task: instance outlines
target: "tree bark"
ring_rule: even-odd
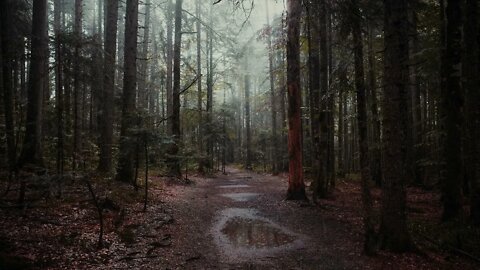
[[[19,167],[28,164],[43,165],[43,160],[41,150],[41,145],[42,119],[43,89],[45,85],[44,81],[47,77],[47,70],[45,70],[47,58],[46,54],[48,45],[48,40],[46,35],[48,26],[47,21],[47,0],[33,1],[32,35],[31,44],[31,54],[30,67],[27,108],[27,113],[25,127],[25,135],[21,154],[19,160]]]
[[[442,88],[442,108],[441,112],[444,125],[443,152],[443,164],[441,180],[443,207],[442,219],[445,221],[457,218],[461,214],[462,183],[463,178],[462,167],[462,123],[463,125],[462,112],[464,103],[461,82],[462,71],[461,66],[462,30],[462,13],[461,1],[453,0],[445,0],[445,28],[444,45],[442,61],[442,81],[445,85]]]
[[[382,248],[393,251],[400,252],[412,249],[412,242],[407,228],[406,205],[406,191],[405,187],[408,175],[407,171],[409,167],[407,150],[408,144],[407,132],[408,124],[407,96],[408,82],[408,29],[407,0],[384,0],[385,14],[385,39],[384,74],[385,78],[384,95],[383,103],[384,121],[383,129],[385,147],[384,162],[384,188],[382,196],[382,203],[380,237]]]
[[[175,32],[174,47],[173,70],[173,82],[172,113],[171,117],[172,121],[172,128],[171,133],[174,139],[174,145],[172,145],[170,150],[171,160],[170,174],[179,178],[181,177],[180,162],[178,157],[181,132],[180,127],[180,63],[181,50],[182,26],[182,6],[183,0],[176,0],[175,17]]]
[[[145,11],[144,32],[143,37],[142,50],[141,55],[139,61],[139,71],[140,77],[139,75],[138,90],[138,107],[146,112],[148,108],[148,94],[147,83],[148,61],[148,53],[150,38],[150,26],[151,0],[146,0],[145,5]]]
[[[62,0],[55,0],[54,5],[54,23],[55,45],[55,60],[56,64],[55,71],[55,97],[56,101],[57,123],[57,174],[62,174],[64,165],[64,133],[63,102],[63,75],[62,42],[62,38],[61,34],[62,28],[61,24]]]
[[[369,151],[370,153],[370,170],[372,179],[378,188],[382,185],[381,150],[382,141],[381,143],[380,130],[381,126],[380,123],[378,106],[377,95],[376,70],[376,65],[375,54],[373,46],[374,36],[374,27],[372,22],[369,22],[368,29],[368,71],[369,101],[369,107],[371,114],[371,124],[372,122],[371,135],[372,139]]]
[[[173,39],[173,24],[174,26],[173,17],[173,8],[174,8],[172,0],[169,0],[167,10],[167,29],[166,52],[166,84],[167,106],[167,133],[171,136],[172,126],[172,118],[171,118],[173,110],[173,97],[172,93],[173,85]]]
[[[372,209],[373,207],[369,183],[371,177],[370,174],[370,164],[368,147],[367,126],[367,108],[363,60],[364,62],[362,34],[362,20],[360,11],[358,7],[358,0],[351,0],[352,31],[354,51],[355,81],[355,84],[357,100],[357,122],[359,134],[358,139],[360,151],[360,161],[361,173],[362,191],[364,234],[365,239],[364,246],[364,250],[367,255],[371,255],[375,254],[376,243],[374,226],[373,221],[374,218]]]
[[[479,68],[479,60],[480,55],[478,47],[479,46],[478,33],[479,29],[478,24],[478,0],[466,0],[465,5],[465,19],[463,27],[465,36],[464,40],[465,48],[464,71],[465,103],[466,129],[465,166],[467,179],[470,183],[471,187],[471,199],[470,197],[471,212],[470,210],[472,220],[475,224],[480,225],[480,148],[480,144],[477,139],[480,138],[480,111],[479,107],[480,101],[480,95],[479,90],[480,82],[478,78]]]
[[[101,95],[101,104],[103,104],[99,117],[100,119],[100,145],[99,166],[98,168],[100,172],[110,172],[112,169],[112,156],[113,134],[114,107],[115,87],[115,74],[116,52],[118,20],[118,1],[114,0],[107,0],[107,15],[105,28],[104,59],[103,93]]]
[[[77,167],[77,163],[80,156],[81,146],[82,140],[81,127],[82,121],[80,108],[81,104],[80,97],[81,93],[80,60],[80,54],[82,34],[82,26],[83,6],[82,8],[83,2],[82,0],[75,0],[74,17],[74,35],[75,39],[73,71],[73,77],[74,81],[73,85],[74,113],[74,135],[72,163],[72,168],[74,171]]]
[[[203,100],[202,95],[202,73],[201,38],[201,0],[196,0],[196,27],[197,35],[196,33],[197,59],[197,76],[199,76],[197,83],[197,107],[199,120],[198,121],[197,129],[198,135],[197,140],[199,155],[200,156],[199,161],[199,166],[198,170],[202,173],[204,172],[204,163],[203,154],[204,150],[203,145],[203,117],[202,104]]]
[[[271,158],[272,173],[277,176],[278,173],[278,150],[277,143],[278,145],[277,126],[277,117],[276,100],[275,85],[274,62],[274,57],[272,45],[272,28],[270,24],[270,17],[268,7],[268,0],[266,0],[266,9],[267,23],[269,30],[267,41],[267,45],[269,61],[269,68],[270,90],[271,116],[272,128],[271,148],[271,152],[272,160]]]
[[[305,188],[303,175],[302,148],[301,104],[300,71],[300,44],[299,40],[300,34],[300,23],[302,8],[300,0],[287,0],[288,21],[287,52],[287,74],[288,96],[288,120],[289,124],[288,137],[289,159],[289,184],[287,194],[287,199],[296,200],[306,200]]]
[[[0,30],[0,86],[1,88],[0,93],[3,93],[3,99],[5,123],[5,129],[7,145],[7,150],[8,164],[10,172],[9,175],[11,176],[15,169],[16,163],[16,152],[14,112],[14,97],[12,85],[12,70],[13,66],[12,55],[14,54],[13,50],[15,50],[12,39],[17,39],[12,34],[9,28],[12,27],[12,12],[9,1],[2,1],[0,5],[0,11],[1,15],[0,22],[1,25]]]
[[[137,123],[136,106],[135,102],[136,96],[137,72],[137,45],[138,23],[138,0],[127,0],[126,12],[125,29],[124,65],[124,72],[122,104],[122,112],[120,136],[120,152],[116,180],[134,184],[134,166],[133,166],[135,147],[134,129]]]

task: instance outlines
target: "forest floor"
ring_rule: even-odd
[[[0,204],[0,269],[478,269],[479,265],[464,256],[457,255],[433,244],[438,238],[425,240],[415,237],[419,251],[414,253],[396,254],[381,251],[376,257],[368,257],[362,254],[362,237],[360,192],[359,183],[355,181],[338,181],[334,195],[316,205],[304,202],[284,201],[288,181],[285,175],[275,176],[244,171],[229,166],[226,174],[218,174],[212,177],[190,177],[191,183],[183,184],[174,183],[157,176],[150,177],[149,206],[147,212],[142,212],[141,196],[127,187],[108,194],[111,187],[94,186],[103,209],[105,229],[103,249],[96,248],[99,229],[96,210],[88,196],[86,188],[76,181],[64,188],[63,200],[54,198],[31,200],[29,206],[20,210],[11,207],[14,199],[7,196]],[[438,194],[413,188],[409,193],[409,214],[414,232],[429,234],[421,229],[438,221]],[[378,211],[379,191],[375,189],[374,197]],[[40,195],[26,194],[31,198]]]

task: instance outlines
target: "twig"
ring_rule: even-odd
[[[460,255],[462,255],[469,258],[478,263],[480,263],[480,258],[476,257],[473,255],[467,252],[457,248],[451,245],[444,243],[443,244],[439,243],[425,235],[421,234],[419,234],[420,236],[429,242],[439,247],[440,248],[446,249],[447,251],[451,251]]]
[[[99,221],[100,225],[100,229],[98,243],[98,247],[99,249],[102,248],[103,244],[103,232],[104,228],[103,219],[103,212],[99,202],[96,196],[92,186],[90,182],[87,178],[88,177],[83,177],[83,179],[85,182],[92,198],[94,204],[97,210],[98,214]]]

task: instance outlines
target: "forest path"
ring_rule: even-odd
[[[193,178],[196,184],[188,186],[167,186],[167,203],[171,205],[176,222],[168,228],[173,241],[161,263],[170,267],[182,269],[350,269],[361,268],[361,255],[357,253],[360,248],[355,243],[361,243],[361,239],[355,235],[344,225],[335,221],[322,218],[320,209],[304,203],[284,201],[287,183],[285,178],[245,171],[229,167],[225,175],[219,174],[213,178]],[[355,266],[348,263],[355,262]]]

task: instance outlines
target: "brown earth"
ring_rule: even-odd
[[[0,231],[0,269],[15,269],[102,269],[475,269],[476,265],[464,258],[416,243],[422,249],[417,253],[398,254],[380,252],[378,256],[368,257],[362,254],[361,204],[358,184],[354,182],[339,181],[333,197],[322,201],[319,205],[284,200],[287,183],[286,176],[273,176],[244,171],[229,167],[225,175],[219,174],[213,178],[191,177],[193,183],[188,185],[165,184],[161,177],[151,177],[150,205],[146,213],[141,211],[142,204],[123,202],[123,211],[114,208],[105,211],[105,247],[99,250],[96,247],[99,226],[95,219],[95,210],[88,200],[74,199],[39,204],[30,210],[19,211],[5,207],[1,208]],[[426,204],[416,192],[410,192],[411,209],[416,209],[416,218],[420,220],[422,211],[431,211],[432,204]],[[374,192],[377,208],[379,191]]]

